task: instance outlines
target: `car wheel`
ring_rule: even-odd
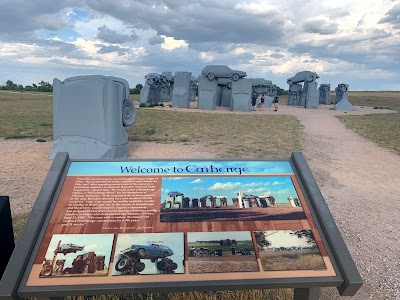
[[[176,270],[178,267],[177,263],[172,263],[171,268],[173,269],[171,270]]]
[[[146,254],[146,250],[142,248],[140,248],[137,253],[139,254],[137,255],[141,258],[144,258]]]
[[[331,89],[329,87],[325,87],[325,91],[327,92]]]
[[[157,268],[160,270],[164,270],[166,269],[168,264],[167,263],[166,261],[162,260],[163,261],[159,261],[157,264]]]
[[[52,274],[52,267],[50,266],[46,266],[42,273],[43,276],[51,276]]]
[[[170,255],[166,250],[163,254],[163,256],[164,258],[169,256]]]
[[[293,82],[290,80],[287,81],[287,82],[289,86],[293,85]]]
[[[71,270],[73,269],[70,268],[66,268],[65,270],[64,268],[63,274],[68,274],[66,275],[71,274]]]
[[[309,75],[306,76],[306,81],[311,82],[313,81],[313,76]]]
[[[129,264],[129,262],[127,258],[123,258],[119,260],[118,260],[115,266],[116,271],[123,271],[127,269]]]
[[[148,84],[151,85],[155,82],[154,81],[152,78],[148,78],[147,81]]]
[[[347,91],[347,88],[346,87],[342,87],[342,91],[345,92]]]
[[[214,80],[215,78],[215,74],[213,73],[208,73],[207,77],[208,77],[209,80]]]
[[[138,272],[142,272],[145,268],[145,263],[141,262],[140,261],[137,265],[136,269]]]
[[[239,75],[240,74],[235,73],[232,75],[232,79],[235,81],[236,81],[240,78]]]
[[[122,122],[124,127],[132,126],[134,124],[136,117],[136,110],[134,105],[132,101],[128,99],[126,99],[123,101],[122,108]]]

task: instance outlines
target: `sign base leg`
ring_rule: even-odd
[[[293,299],[296,300],[318,300],[320,295],[320,289],[319,287],[316,287],[312,288],[295,288],[294,291],[294,295]]]

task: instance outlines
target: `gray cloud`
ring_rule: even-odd
[[[119,54],[120,56],[128,53],[130,49],[129,48],[125,48],[118,46],[112,45],[106,46],[108,45],[102,45],[100,49],[99,48],[98,53],[103,54],[105,54],[115,52]],[[98,45],[96,46],[101,46],[99,45]]]
[[[277,58],[278,59],[284,57],[284,55],[279,53],[274,53],[270,55],[270,57]]]
[[[129,35],[127,34],[121,34],[115,31],[110,29],[105,25],[102,25],[104,26],[98,28],[98,32],[96,36],[98,38],[103,41],[107,43],[117,44],[121,44],[129,42],[133,42],[137,40],[139,38],[134,34]]]
[[[317,33],[321,35],[325,35],[334,34],[336,33],[338,28],[338,24],[324,19],[322,18],[316,18],[314,19],[310,19],[305,21],[302,27],[303,27],[304,31],[308,32],[309,33]]]
[[[164,38],[158,35],[155,36],[149,39],[149,44],[151,45],[155,45],[164,43]]]
[[[328,16],[331,18],[339,18],[344,17],[351,14],[350,13],[348,10],[342,9],[333,9],[335,10],[330,10],[330,11],[326,13],[330,15]]]
[[[394,25],[394,28],[399,29],[400,29],[400,3],[398,4],[397,4],[387,12],[383,18],[379,21],[380,24],[387,23]]]
[[[81,6],[81,1],[65,0],[59,0],[55,1],[51,0],[41,0],[39,4],[37,1],[13,0],[2,0],[0,3],[0,38],[7,39],[13,39],[15,36],[27,34],[33,34],[34,30],[43,29],[55,30],[59,29],[67,24],[67,20],[55,16],[55,14],[68,7],[75,6]]]
[[[22,47],[21,53],[13,53],[0,59],[2,75],[4,66],[21,63],[29,48],[28,59],[38,58],[37,69],[27,65],[27,72],[42,74],[67,70],[72,74],[92,70],[116,74],[122,70],[132,78],[143,80],[143,76],[149,72],[176,71],[191,71],[196,77],[206,64],[225,64],[234,69],[242,69],[254,78],[268,76],[272,79],[281,80],[281,75],[269,73],[273,66],[281,65],[283,59],[296,58],[306,64],[331,62],[332,70],[346,81],[351,79],[350,73],[359,71],[374,78],[377,72],[395,78],[398,87],[400,63],[400,42],[394,33],[378,30],[365,30],[360,27],[373,28],[375,24],[370,23],[373,18],[362,17],[357,29],[351,32],[352,28],[341,31],[341,38],[335,37],[342,17],[354,14],[348,7],[328,10],[316,0],[300,6],[291,6],[292,1],[282,1],[280,8],[274,1],[257,7],[249,1],[213,0],[187,0],[183,5],[181,0],[131,0],[119,3],[111,0],[43,0],[37,1],[15,0],[1,0],[0,5],[0,45],[3,41],[12,52]],[[90,28],[79,32],[82,36],[78,47],[66,41],[44,39],[37,36],[37,31],[42,29],[55,30],[69,28],[73,30],[76,19],[69,20],[65,13],[70,8],[83,8],[83,18],[95,18],[113,21],[112,17],[118,20],[118,27],[123,23],[129,34],[109,29],[114,27],[106,21]],[[99,55],[92,55],[92,41],[95,34],[100,41],[98,54],[115,53],[125,57],[112,67],[105,67],[101,63],[91,64],[86,61],[98,59]],[[379,23],[392,25],[400,30],[400,5],[397,0]],[[165,50],[159,45],[164,42],[162,35],[186,41],[187,47]],[[128,42],[135,42],[136,51],[123,45]],[[66,66],[66,58],[75,58],[72,64]],[[283,84],[292,74],[282,75]],[[364,16],[376,13],[364,10]],[[44,59],[52,63],[38,63]],[[245,52],[235,51],[241,47]],[[57,33],[58,38],[63,38],[61,33]]]
[[[371,70],[380,69],[396,71],[400,68],[400,42],[395,39],[390,43],[390,47],[384,42],[393,36],[384,30],[373,29],[375,30],[358,30],[353,32],[353,34],[346,37],[338,38],[336,37],[317,42],[309,41],[301,41],[288,50],[295,54],[309,53],[312,58],[330,62],[346,62],[353,65],[358,65],[362,69],[367,68]]]
[[[280,43],[285,35],[285,19],[279,10],[272,10],[262,15],[251,14],[242,9],[235,9],[231,1],[186,1],[184,6],[180,1],[152,1],[146,2],[132,1],[129,6],[119,6],[104,0],[88,0],[88,4],[93,9],[103,13],[109,14],[126,22],[138,28],[147,29],[151,28],[157,31],[158,35],[172,36],[176,39],[184,40],[189,43],[204,42],[235,43],[255,43],[272,45],[276,45]]]

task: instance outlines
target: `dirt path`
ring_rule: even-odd
[[[400,299],[400,235],[398,231],[400,224],[399,214],[400,210],[400,182],[398,178],[400,166],[400,156],[379,147],[347,129],[334,115],[345,113],[332,111],[323,106],[316,110],[308,110],[296,107],[281,106],[278,112],[268,109],[252,114],[287,114],[296,116],[304,126],[305,138],[305,147],[304,154],[365,282],[363,287],[353,299]],[[0,139],[0,195],[10,195],[13,214],[29,212],[51,164],[46,158],[52,147],[52,143],[38,143],[33,140],[8,140]],[[214,158],[221,152],[218,148],[199,145],[181,145],[134,142],[129,144],[129,157],[134,158]],[[321,299],[339,299],[336,289],[323,289]],[[348,114],[383,113],[388,111],[357,107],[356,111]],[[228,113],[223,109],[212,112],[217,113]]]
[[[356,264],[365,282],[363,286],[356,296],[347,299],[400,299],[400,235],[398,231],[400,227],[400,182],[399,178],[400,162],[400,156],[388,150],[383,149],[356,134],[344,126],[338,119],[333,116],[335,112],[327,110],[321,110],[317,115],[310,110],[300,110],[296,115],[304,127],[306,140],[304,154]],[[337,291],[333,289],[324,289],[321,299],[339,299]]]

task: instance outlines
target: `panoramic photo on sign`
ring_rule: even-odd
[[[247,279],[336,276],[333,266],[292,167],[289,161],[148,161],[126,162],[71,162],[57,199],[27,282],[27,286],[40,286],[148,282],[167,282],[239,279],[245,275]]]

